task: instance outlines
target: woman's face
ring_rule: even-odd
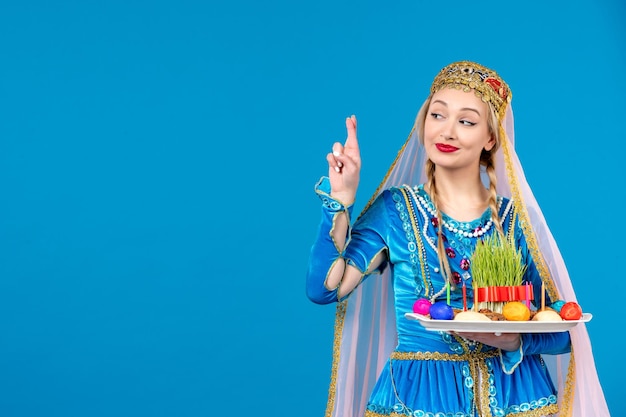
[[[478,169],[480,156],[483,149],[490,151],[496,143],[490,131],[488,123],[490,109],[488,105],[475,95],[473,91],[466,92],[451,88],[444,88],[433,95],[426,116],[424,127],[424,141],[425,149],[430,160],[438,167],[455,170],[470,167]]]

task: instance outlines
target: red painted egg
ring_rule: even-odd
[[[560,312],[560,316],[565,320],[580,320],[583,314],[581,307],[575,302],[571,301],[565,303],[561,308]]]

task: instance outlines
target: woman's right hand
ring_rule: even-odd
[[[327,159],[329,166],[329,176],[331,187],[331,196],[345,205],[350,205],[354,203],[359,182],[361,165],[360,154],[356,131],[357,127],[357,121],[354,115],[346,119],[347,138],[344,145],[338,142],[334,143],[331,153],[327,154]]]

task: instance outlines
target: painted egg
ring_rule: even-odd
[[[444,301],[438,301],[433,304],[430,308],[429,312],[432,319],[441,320],[452,320],[454,317],[454,312],[451,306]]]
[[[575,302],[571,301],[565,303],[562,307],[560,312],[560,316],[565,320],[580,320],[583,314],[581,307]]]
[[[558,300],[556,301],[550,305],[550,309],[551,308],[557,312],[560,313],[561,309],[565,303],[565,301],[563,300]]]
[[[413,308],[413,312],[418,314],[425,315],[429,314],[432,303],[427,299],[425,298],[420,298],[414,303]]]

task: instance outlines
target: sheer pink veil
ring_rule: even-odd
[[[359,417],[363,415],[369,395],[381,370],[397,342],[392,290],[388,269],[380,276],[372,276],[354,291],[347,300],[337,305],[333,354],[333,362],[326,417]],[[555,300],[577,301],[570,277],[559,250],[525,176],[514,148],[514,123],[512,110],[509,103],[500,126],[501,145],[496,156],[497,190],[499,194],[513,199],[523,220],[529,225],[524,231],[550,297]],[[610,416],[596,370],[591,344],[585,324],[579,324],[570,331],[572,343],[572,353],[565,355],[543,355],[558,388],[560,408],[559,417],[603,417]],[[383,190],[391,186],[406,184],[415,185],[425,182],[424,166],[426,155],[418,137],[420,129],[415,125],[385,177],[371,198],[370,202]]]

